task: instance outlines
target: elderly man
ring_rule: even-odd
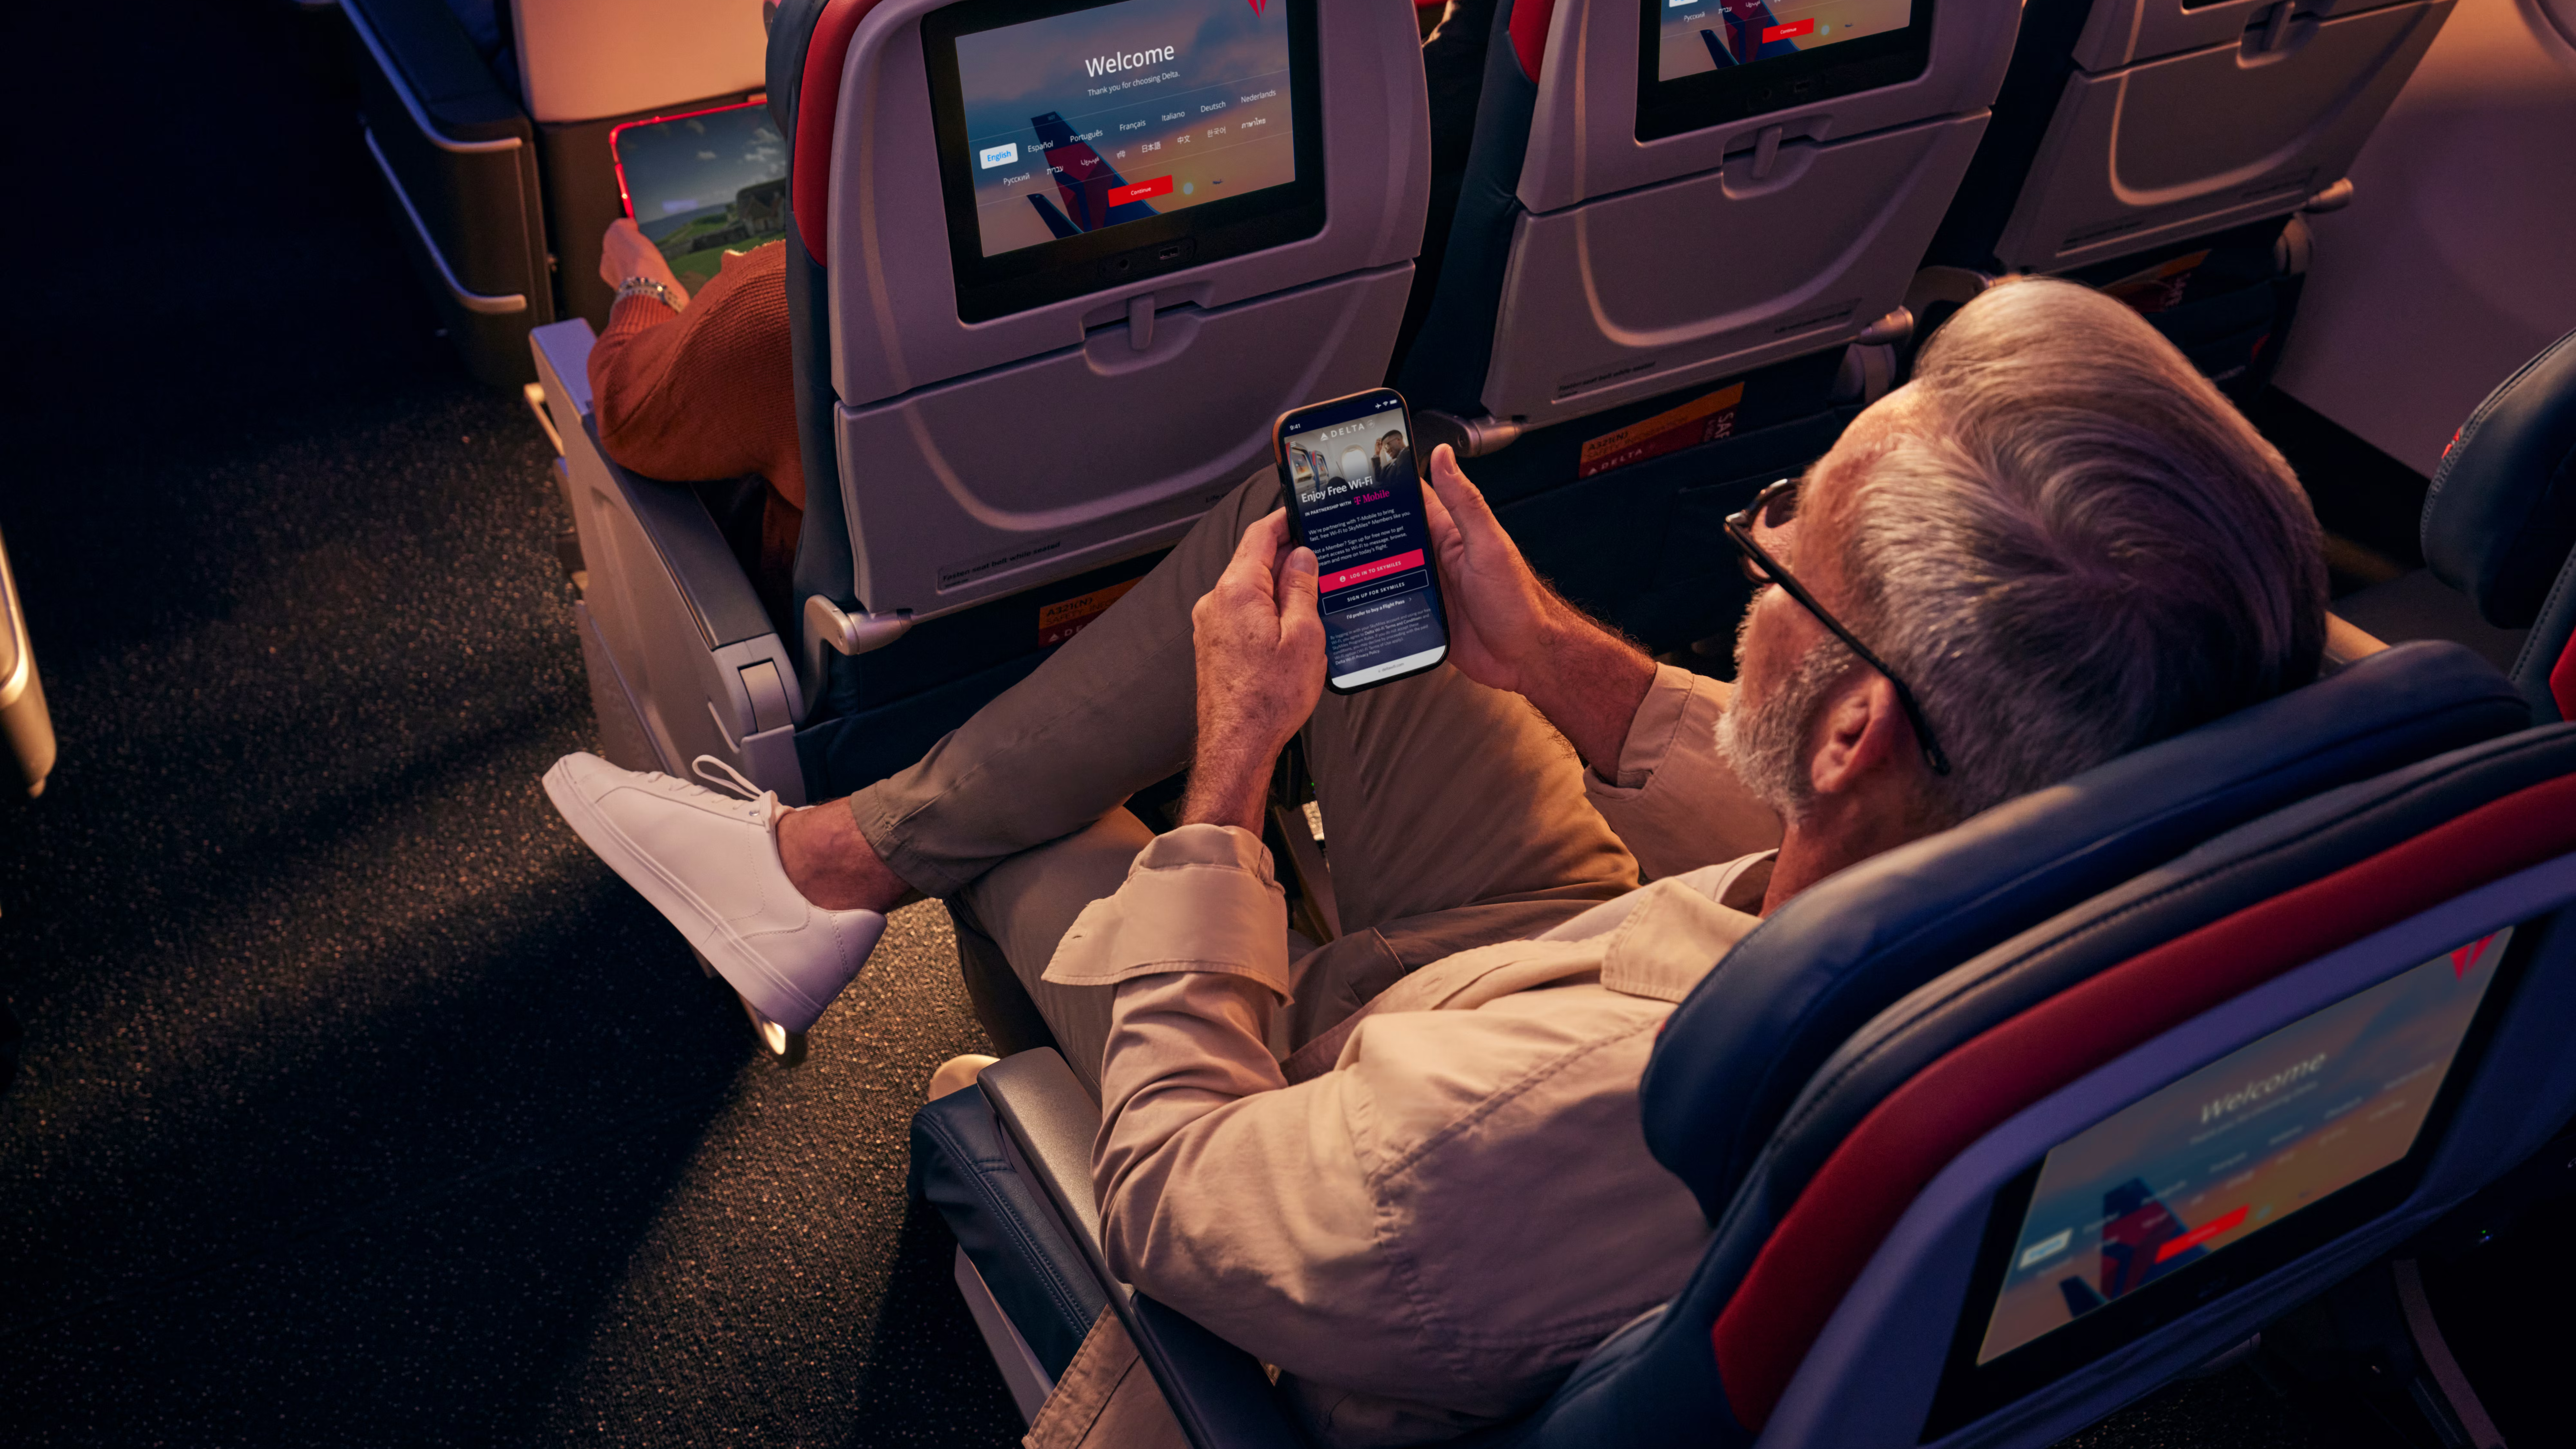
[[[2016,282],[1966,306],[1926,350],[1915,381],[1868,410],[1802,479],[1773,485],[1728,530],[1760,589],[1740,628],[1733,688],[1655,662],[1557,597],[1534,575],[1447,450],[1432,454],[1430,507],[1453,632],[1452,667],[1353,697],[1325,695],[1313,556],[1286,543],[1271,481],[1240,489],[1104,619],[904,773],[837,804],[790,812],[571,757],[546,782],[576,829],[767,1011],[801,1026],[856,969],[880,917],[909,888],[953,898],[965,948],[1007,961],[1105,1110],[1094,1162],[1108,1261],[1126,1278],[1276,1366],[1321,1440],[1339,1444],[1418,1443],[1526,1409],[1598,1340],[1681,1285],[1711,1232],[1691,1195],[1647,1154],[1635,1094],[1661,1019],[1770,909],[1842,867],[2312,677],[2326,628],[2318,528],[2288,467],[2184,360],[2125,308],[2068,283]],[[1315,773],[1346,935],[1294,959],[1258,818],[1275,757],[1302,729]],[[1119,1354],[1112,1326],[1095,1332],[1032,1442],[1113,1439]],[[1187,761],[1184,824],[1156,837],[1116,802]]]

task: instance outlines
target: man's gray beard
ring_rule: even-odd
[[[1826,695],[1855,662],[1838,640],[1820,639],[1801,656],[1793,670],[1765,697],[1749,702],[1741,689],[1714,729],[1717,750],[1749,792],[1793,825],[1804,819],[1814,799],[1806,755],[1808,737]],[[1742,634],[1738,636],[1738,680],[1743,678]]]

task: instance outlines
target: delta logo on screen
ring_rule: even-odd
[[[1293,183],[1298,178],[1288,33],[1265,18],[1269,0],[1237,8],[1204,0],[1124,0],[1118,3],[957,37],[956,56],[981,250],[986,257],[1045,244]]]

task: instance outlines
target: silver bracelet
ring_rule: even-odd
[[[616,300],[621,301],[634,296],[650,295],[675,312],[681,310],[681,305],[667,285],[653,278],[639,275],[627,278],[621,282],[616,292]]]

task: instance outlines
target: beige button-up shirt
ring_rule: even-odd
[[[1615,783],[1588,776],[1593,802],[1657,881],[1534,938],[1467,950],[1412,972],[1369,1005],[1329,1062],[1293,1081],[1268,1044],[1291,982],[1283,897],[1258,837],[1231,827],[1189,826],[1159,837],[1139,856],[1120,891],[1086,909],[1057,950],[1048,980],[1118,985],[1102,1080],[1104,1119],[1093,1162],[1108,1262],[1127,1280],[1277,1368],[1317,1438],[1334,1445],[1386,1445],[1443,1437],[1528,1408],[1604,1336],[1679,1290],[1712,1232],[1689,1190],[1650,1157],[1635,1094],[1659,1028],[1671,1009],[1753,926],[1770,869],[1768,851],[1709,866],[1721,849],[1777,840],[1777,822],[1743,796],[1712,745],[1725,687],[1663,669],[1633,723]]]

